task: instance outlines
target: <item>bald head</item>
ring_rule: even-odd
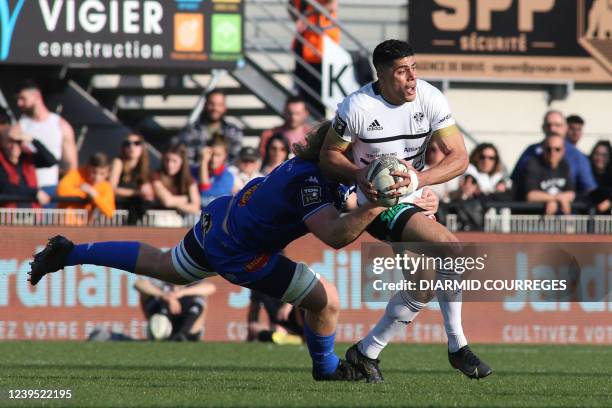
[[[545,114],[542,125],[542,129],[546,137],[552,136],[556,136],[565,137],[567,133],[568,127],[566,119],[564,115],[559,111],[555,110],[551,110]]]

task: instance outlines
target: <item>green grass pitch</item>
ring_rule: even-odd
[[[487,407],[612,407],[612,347],[475,345],[473,349],[494,367],[494,374],[486,380],[476,381],[468,379],[449,367],[444,345],[391,345],[382,355],[382,369],[387,381],[381,385],[361,383],[319,383],[312,380],[307,350],[302,347],[259,344],[106,343],[50,342],[0,342],[0,406],[123,407],[202,407],[206,406],[247,407]],[[8,398],[9,389],[71,389],[74,397],[70,400],[14,400]],[[342,354],[348,345],[338,345],[337,351]]]

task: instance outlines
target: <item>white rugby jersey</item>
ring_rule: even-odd
[[[425,81],[417,79],[416,100],[397,106],[386,102],[378,90],[378,83],[370,83],[345,98],[339,105],[333,124],[334,129],[345,141],[353,143],[352,148],[353,162],[359,167],[365,167],[374,159],[385,156],[392,156],[409,161],[416,170],[421,171],[425,164],[426,149],[433,132],[455,124],[447,99],[438,89]],[[422,194],[420,189],[407,197],[402,198],[401,202],[409,202]],[[358,190],[358,202],[363,203],[367,198]]]

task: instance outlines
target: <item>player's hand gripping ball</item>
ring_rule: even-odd
[[[397,205],[403,197],[413,192],[415,188],[411,185],[396,190],[386,191],[387,188],[401,181],[402,177],[390,175],[394,172],[403,172],[408,173],[409,171],[407,167],[395,157],[384,157],[372,161],[369,166],[367,175],[367,179],[374,187],[378,194],[377,204],[387,207],[391,207]],[[388,194],[398,191],[401,195],[400,197],[393,197]]]

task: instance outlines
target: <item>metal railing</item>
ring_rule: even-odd
[[[554,234],[567,234],[571,235],[582,234],[608,234],[612,233],[612,216],[570,215],[551,216],[535,215],[488,214],[485,218],[484,232],[497,233],[516,233],[529,234],[533,233]]]
[[[128,210],[120,209],[115,210],[112,217],[106,217],[96,209],[92,213],[85,209],[25,208],[0,208],[0,226],[84,226],[117,227],[133,225],[130,221],[130,215]],[[199,214],[192,214],[186,215],[180,214],[174,210],[161,209],[146,211],[144,215],[137,221],[136,226],[151,227],[171,227],[175,228],[190,227],[196,224],[199,218]],[[0,195],[0,205],[7,203],[32,203],[34,198],[26,196]],[[68,203],[85,205],[88,201],[78,197],[53,197],[53,203]],[[124,204],[130,202],[123,199],[118,199],[117,204]]]
[[[484,232],[489,233],[506,233],[529,234],[535,233],[548,234],[612,234],[612,215],[578,215],[556,216],[493,214],[485,215]],[[128,210],[117,210],[113,216],[109,218],[99,214],[90,215],[85,209],[35,209],[13,208],[0,208],[0,226],[45,226],[112,227],[135,226],[128,223]],[[172,210],[148,210],[141,219],[137,222],[136,226],[150,228],[190,228],[198,222],[199,215],[184,215]],[[456,233],[459,229],[459,221],[457,215],[449,214],[446,218],[446,226],[451,231]]]
[[[116,210],[112,217],[107,217],[101,214],[90,214],[86,209],[64,209],[0,208],[0,226],[40,226],[81,227],[114,227],[133,226],[128,223],[129,215],[129,210]],[[169,228],[188,228],[196,224],[199,219],[199,215],[182,215],[173,210],[148,210],[135,226],[142,227]]]
[[[564,234],[573,235],[584,234],[607,235],[612,234],[612,215],[572,215],[554,216],[532,215],[488,214],[485,216],[483,232],[488,233],[531,234]],[[460,223],[457,214],[448,214],[446,217],[446,227],[452,232],[456,232],[460,231]]]

